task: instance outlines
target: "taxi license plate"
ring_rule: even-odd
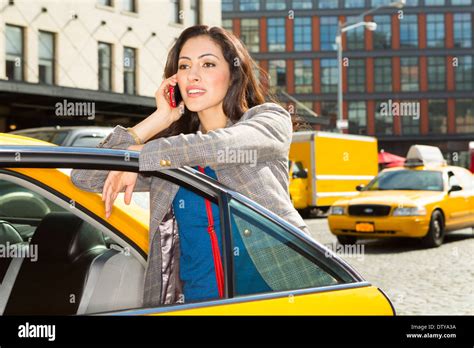
[[[356,226],[356,232],[374,232],[375,230],[374,224],[372,223],[357,223]]]

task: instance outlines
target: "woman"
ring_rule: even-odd
[[[157,110],[130,130],[119,126],[98,146],[140,151],[139,163],[140,171],[152,171],[164,168],[176,168],[186,165],[192,166],[256,201],[294,225],[308,232],[306,225],[292,205],[288,192],[288,154],[292,133],[291,117],[285,109],[274,103],[265,103],[262,90],[254,75],[252,68],[253,61],[245,48],[235,36],[218,27],[192,26],[183,31],[169,53],[165,69],[165,78],[156,93]],[[133,191],[150,191],[150,244],[143,299],[145,306],[175,303],[181,301],[190,302],[217,297],[217,283],[210,238],[205,231],[209,221],[202,197],[161,179],[130,172],[74,170],[71,177],[75,185],[89,191],[102,192],[107,219],[112,211],[112,205],[119,192],[125,191],[125,203],[130,204]],[[241,239],[233,241],[242,247],[247,268],[239,273],[253,289],[240,288],[240,293],[271,291],[271,280],[262,277],[251,260]],[[221,152],[230,150],[254,152],[256,161],[252,163],[226,163]],[[183,99],[177,108],[170,108],[167,91],[170,85],[178,88]],[[218,207],[213,204],[212,209],[219,248],[221,248]]]

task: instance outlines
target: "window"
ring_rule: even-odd
[[[294,51],[312,51],[312,34],[311,17],[296,17],[294,20]]]
[[[404,115],[400,116],[401,121],[402,133],[404,135],[415,135],[419,134],[420,130],[420,115],[415,115],[411,114],[413,115]],[[417,103],[419,106],[419,101],[411,100],[405,100],[400,102],[400,104],[409,104],[414,105]]]
[[[5,27],[6,41],[5,39],[6,55],[6,75],[9,80],[24,80],[24,43],[23,28],[15,26],[7,25]]]
[[[221,0],[221,10],[224,12],[228,12],[233,11],[233,0]]]
[[[332,93],[337,92],[338,70],[337,59],[320,59],[321,69],[321,93]]]
[[[171,11],[170,14],[171,22],[175,23],[182,24],[182,19],[180,15],[181,9],[181,0],[170,0],[171,2],[171,8],[170,6]]]
[[[445,57],[427,57],[428,79],[428,90],[444,90],[445,88],[446,72],[446,68]]]
[[[132,12],[136,12],[136,5],[135,0],[122,0],[122,4],[124,12],[125,11]]]
[[[240,0],[239,7],[240,11],[258,11],[260,8],[260,3],[259,1],[251,0]]]
[[[349,64],[347,68],[348,86],[348,92],[365,92],[365,78],[366,74],[365,67],[365,59],[352,58],[349,60]]]
[[[267,30],[268,50],[271,52],[281,52],[285,51],[285,18],[268,18],[267,23]]]
[[[232,19],[222,19],[222,28],[223,28],[228,31],[231,32],[233,31],[233,28]]]
[[[427,28],[427,47],[444,47],[445,33],[444,14],[426,14]]]
[[[365,0],[344,0],[345,8],[361,8],[365,7]]]
[[[446,102],[443,100],[429,100],[428,103],[429,132],[432,134],[446,134],[447,130],[447,111]]]
[[[472,30],[471,13],[463,13],[461,14],[454,14],[454,31],[453,29],[454,37],[454,47],[460,47],[467,48],[472,47]]]
[[[257,80],[258,81],[260,77],[260,69],[261,69],[259,65],[259,61],[253,58],[254,64],[252,64],[252,68],[253,72],[255,75],[255,77]]]
[[[319,0],[318,3],[318,7],[321,9],[331,9],[338,8],[338,0]]]
[[[312,91],[313,74],[312,65],[312,61],[308,59],[303,60],[295,60],[294,63],[295,88],[295,93],[311,93]]]
[[[270,86],[273,87],[277,87],[280,89],[286,90],[287,81],[286,80],[286,62],[283,60],[270,60],[269,63],[269,68]]]
[[[105,6],[112,6],[112,0],[98,0],[98,4]]]
[[[390,114],[382,113],[382,110],[387,107],[381,103],[387,104],[387,101],[380,101],[376,103],[375,114],[375,133],[378,135],[393,135],[393,118]]]
[[[456,102],[455,114],[456,116],[456,131],[459,133],[474,133],[474,99],[457,99]]]
[[[259,19],[241,19],[241,38],[251,53],[252,52],[259,52]]]
[[[374,7],[385,5],[387,5],[392,1],[388,0],[371,0],[371,6]],[[377,29],[378,31],[378,26]]]
[[[473,80],[474,82],[474,75],[473,56],[458,56],[458,63],[455,67],[456,90],[463,90],[472,91],[474,85]]]
[[[418,91],[419,87],[419,76],[418,57],[400,57],[401,67],[401,91]]]
[[[392,62],[391,58],[374,58],[374,82],[375,92],[388,92],[392,91]]]
[[[451,0],[451,4],[454,5],[470,5],[472,4],[472,0]]]
[[[136,94],[136,51],[134,48],[124,47],[124,67],[123,65],[124,73],[124,94]]]
[[[231,200],[229,205],[232,224],[232,229],[235,271],[235,291],[237,296],[274,291],[278,291],[334,285],[343,282],[335,271],[327,268],[325,258],[315,259],[305,252],[306,247],[299,239],[286,232],[283,228],[267,219],[239,202]]]
[[[284,0],[265,0],[265,5],[267,10],[285,10],[286,8],[286,1]]]
[[[293,0],[292,3],[292,8],[295,9],[311,9],[312,7],[312,0]]]
[[[445,0],[425,0],[425,6],[444,6],[445,4]]]
[[[338,21],[337,17],[329,17],[320,17],[320,50],[335,50],[335,40],[338,28]]]
[[[403,18],[399,19],[400,25],[400,47],[418,47],[418,19],[417,15],[404,15]]]
[[[200,18],[200,1],[198,0],[190,0],[190,4],[191,20],[190,25],[197,25],[201,23]]]
[[[405,6],[404,4],[405,8],[407,6],[414,7],[418,6],[418,0],[407,0]]]
[[[367,134],[367,124],[366,103],[363,101],[359,101],[355,102],[348,102],[348,115],[349,127],[348,129],[350,134]]]
[[[112,45],[107,43],[99,42],[98,46],[99,66],[99,90],[106,91],[111,91],[112,87],[112,74],[111,70],[112,64]]]
[[[54,78],[55,64],[54,65],[55,57],[55,45],[54,34],[49,32],[39,31],[39,36],[38,59],[39,65],[38,69],[39,73],[39,82],[46,84],[55,84]]]
[[[361,26],[357,28],[346,32],[345,34],[347,39],[346,41],[348,50],[363,50],[365,47],[365,42],[364,38],[365,28],[364,26]],[[346,20],[349,23],[357,23],[359,19],[358,18],[360,17],[354,16],[348,16]]]
[[[378,24],[376,30],[372,32],[373,38],[373,45],[374,49],[382,49],[391,48],[391,37],[392,39],[391,30],[391,17],[387,15],[379,15],[373,17],[373,21]]]

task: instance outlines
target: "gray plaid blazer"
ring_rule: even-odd
[[[289,197],[288,156],[292,135],[291,115],[282,107],[274,103],[265,103],[247,110],[238,122],[233,123],[229,120],[226,127],[203,134],[200,130],[192,134],[185,134],[164,138],[160,138],[147,142],[140,153],[139,162],[140,171],[149,171],[199,165],[203,167],[210,166],[215,172],[218,180],[229,187],[247,196],[305,232],[309,233],[308,227],[293,206]],[[149,252],[144,286],[143,305],[152,306],[179,302],[182,297],[182,289],[179,277],[179,237],[177,225],[172,206],[172,202],[180,186],[159,178],[139,174],[135,191],[150,192],[150,209]],[[287,259],[289,265],[283,265],[275,271],[273,265],[271,272],[259,269],[266,281],[280,290],[291,288],[291,284],[285,284],[291,271],[299,280],[299,285],[306,283],[310,286],[314,285],[314,279],[325,277],[311,266],[305,264],[297,265],[291,260],[291,250],[279,251],[277,260],[273,249],[268,252],[268,246],[276,244],[264,238],[261,233],[258,240],[243,238],[251,258],[259,264],[275,265]],[[72,170],[71,181],[81,189],[92,192],[101,192],[108,172],[99,170]],[[104,148],[125,149],[136,142],[123,126],[117,126],[98,146]],[[239,151],[243,153],[256,155],[251,163],[236,163],[228,154]],[[247,228],[244,221],[236,221],[240,233]]]

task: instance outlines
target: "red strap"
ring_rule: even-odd
[[[214,222],[212,213],[212,209],[210,201],[206,197],[205,199],[206,207],[206,211],[208,219],[208,232],[210,236],[213,256],[217,283],[219,297],[222,298],[224,297],[224,275],[218,241],[214,228]],[[200,172],[205,173],[203,168],[200,166],[198,166]]]

